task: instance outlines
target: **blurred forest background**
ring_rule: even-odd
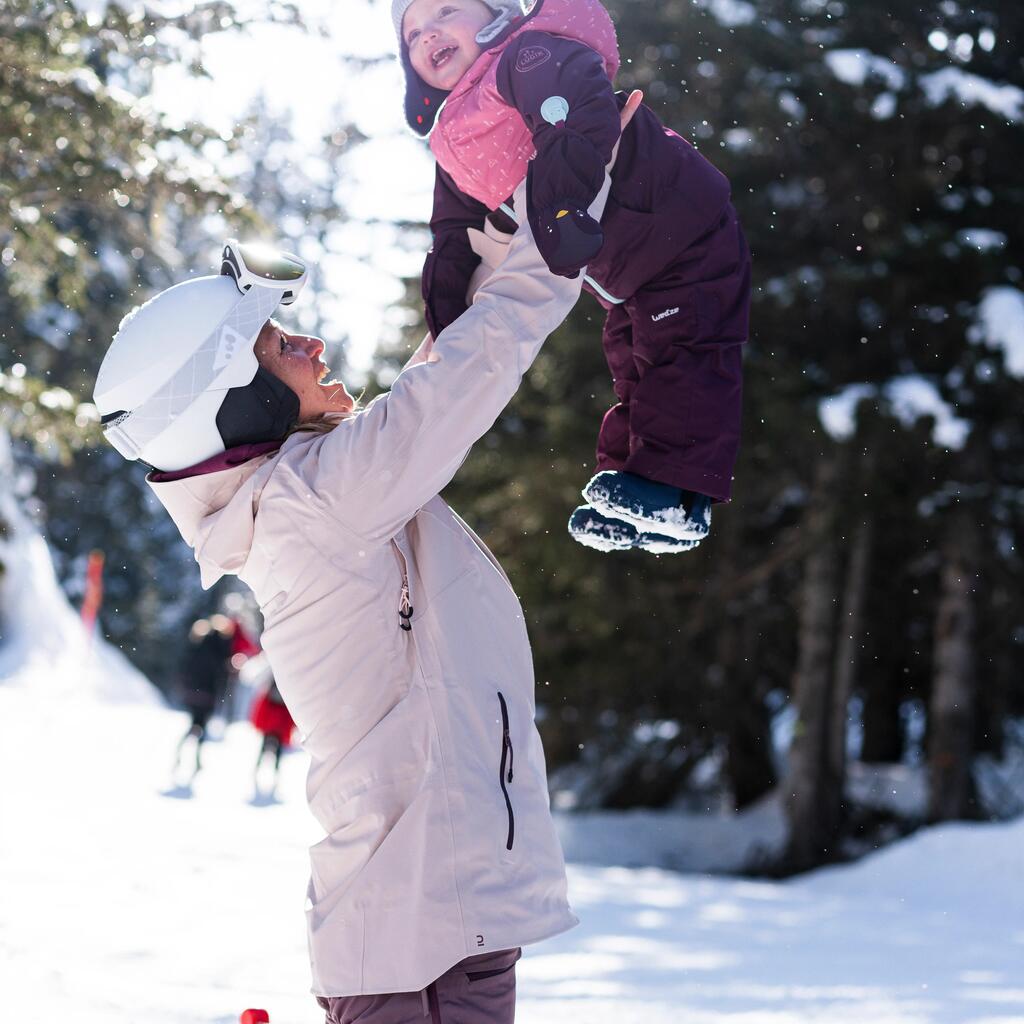
[[[587,296],[543,351],[514,402],[467,462],[445,497],[477,528],[508,571],[525,607],[537,663],[539,718],[561,807],[745,809],[772,795],[784,805],[790,836],[785,854],[765,869],[791,871],[865,849],[927,821],[1014,816],[1024,812],[1024,612],[1021,549],[1024,520],[1024,8],[1019,4],[860,0],[610,0],[623,58],[619,88],[642,87],[649,106],[728,174],[754,257],[755,295],[746,364],[745,433],[732,504],[716,509],[711,538],[687,556],[602,555],[572,543],[564,525],[592,468],[595,430],[613,397],[599,342],[602,310]],[[224,591],[206,594],[169,518],[149,498],[142,471],[103,445],[89,401],[98,362],[123,313],[159,289],[207,268],[225,235],[267,236],[319,263],[346,243],[334,228],[352,219],[339,186],[364,136],[341,120],[326,130],[319,152],[294,144],[287,121],[256,105],[232,133],[170,124],[144,103],[157,67],[176,62],[202,77],[198,45],[207,33],[236,31],[249,18],[302,27],[302,5],[273,4],[242,16],[232,3],[99,5],[9,0],[0,9],[0,429],[14,437],[19,471],[8,484],[48,536],[68,596],[80,601],[88,552],[102,548],[108,562],[102,632],[167,691],[189,622],[223,603]],[[919,774],[925,796],[910,809],[858,801],[848,781],[864,765],[900,765]],[[415,280],[408,280],[401,332],[389,321],[368,382],[368,394],[386,386],[422,331]],[[337,341],[344,315],[317,276],[302,302],[301,327]],[[364,224],[383,247],[421,253],[429,242],[422,223]],[[372,61],[351,60],[353,82]]]

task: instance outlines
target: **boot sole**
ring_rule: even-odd
[[[654,533],[682,541],[702,541],[708,534],[710,529],[702,529],[650,518],[642,517],[637,508],[617,504],[605,487],[600,483],[590,482],[582,493],[584,499],[601,514],[631,524],[640,535]]]

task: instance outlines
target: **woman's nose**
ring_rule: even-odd
[[[315,337],[303,336],[301,342],[304,350],[310,359],[319,357],[323,352],[325,348],[325,343],[320,339]]]

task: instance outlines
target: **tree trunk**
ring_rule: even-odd
[[[718,682],[717,691],[723,704],[717,715],[720,722],[725,746],[724,774],[732,795],[733,808],[740,810],[754,802],[775,785],[776,775],[770,717],[758,679],[758,644],[761,640],[757,617],[750,605],[740,600],[724,600],[717,614],[718,624],[715,634],[715,661]],[[719,578],[728,581],[737,580],[746,564],[742,557],[742,520],[735,507],[724,524],[724,530],[720,535]]]
[[[837,547],[833,532],[833,500],[829,494],[832,472],[824,461],[819,464],[815,489],[807,515],[807,528],[815,541],[805,564],[799,621],[798,656],[791,698],[798,713],[789,762],[787,813],[790,831],[787,860],[793,869],[802,870],[821,862],[831,851],[838,831],[841,794],[830,771],[834,681],[833,672],[834,629],[838,567]]]
[[[900,716],[900,680],[890,675],[871,671],[864,682],[863,736],[860,760],[872,764],[901,762],[904,753],[905,738]]]
[[[863,640],[865,599],[869,580],[873,535],[873,520],[867,515],[856,527],[847,566],[837,643],[834,673],[834,696],[830,744],[830,770],[834,784],[843,793],[846,774],[846,740],[848,725],[848,706],[855,686]]]
[[[927,817],[930,822],[968,818],[976,815],[972,774],[976,676],[974,651],[976,554],[979,549],[976,523],[968,512],[960,511],[951,515],[943,545],[943,562],[936,622],[932,690],[929,707],[928,769],[929,795]]]
[[[731,628],[723,628],[720,634],[721,657],[726,657],[725,646],[730,645],[734,649],[733,664],[729,673],[726,690],[730,704],[726,730],[727,754],[725,770],[736,810],[740,810],[754,802],[771,789],[777,781],[770,716],[756,671],[759,635],[756,617],[748,611],[738,623],[732,618],[728,620]]]

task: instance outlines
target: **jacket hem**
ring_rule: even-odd
[[[410,979],[408,983],[400,982],[400,987],[384,989],[373,986],[360,986],[360,990],[343,992],[331,991],[313,984],[309,992],[315,997],[330,999],[421,991],[443,974],[468,957],[484,952],[498,952],[537,943],[567,932],[581,922],[570,910],[565,915],[548,927],[527,936],[518,933],[506,936],[499,936],[495,941],[488,941],[488,950],[468,949],[452,953],[450,962],[445,959],[444,964],[433,977],[416,976]]]

